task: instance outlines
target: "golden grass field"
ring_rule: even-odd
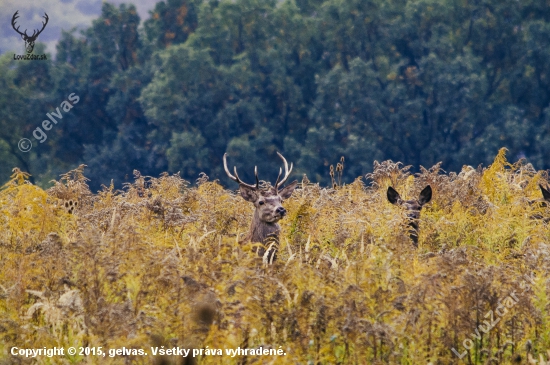
[[[466,167],[459,173],[445,173],[437,166],[412,176],[402,165],[387,161],[375,164],[374,172],[347,185],[323,188],[304,179],[285,206],[289,213],[281,222],[281,245],[275,265],[265,268],[248,245],[237,244],[238,237],[247,232],[254,206],[204,175],[193,185],[176,176],[144,177],[136,173],[135,182],[119,192],[108,186],[96,195],[89,191],[83,166],[64,175],[46,191],[27,182],[28,175],[18,170],[0,192],[0,364],[436,364],[521,364],[546,362],[550,354],[549,274],[550,264],[550,232],[546,220],[533,218],[534,214],[550,218],[550,208],[529,201],[542,199],[539,184],[548,184],[549,175],[524,162],[508,163],[503,148],[488,169]],[[98,357],[81,355],[27,359],[9,354],[12,348],[88,347],[148,349],[161,346],[202,349],[283,348],[287,356],[204,356],[195,358],[139,356]],[[386,190],[391,184],[405,198],[415,198],[428,183],[433,187],[433,200],[422,209],[418,250],[408,238],[405,211],[387,202]],[[64,204],[70,201],[79,203],[70,214]]]

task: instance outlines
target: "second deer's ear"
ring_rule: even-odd
[[[387,191],[387,198],[390,203],[395,204],[401,204],[402,199],[401,198],[398,192],[390,186]]]
[[[299,181],[295,180],[280,191],[279,190],[279,194],[283,200],[290,198],[298,183],[298,182]]]
[[[546,190],[540,183],[539,186],[541,190],[543,196],[545,200],[550,201],[550,191]]]
[[[418,201],[421,206],[428,203],[431,200],[432,196],[432,190],[430,185],[428,185],[422,190],[419,196],[419,200]]]
[[[259,194],[257,190],[248,186],[241,184],[239,190],[240,194],[245,200],[249,202],[253,202],[253,203],[258,200],[259,196]]]

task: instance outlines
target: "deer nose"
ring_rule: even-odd
[[[282,216],[283,216],[287,213],[286,212],[285,208],[281,207],[278,207],[276,210],[276,212]]]

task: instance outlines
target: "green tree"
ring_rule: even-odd
[[[150,12],[152,17],[145,21],[144,24],[146,39],[154,45],[156,49],[164,49],[171,45],[184,43],[192,32],[198,27],[198,11],[202,1],[198,0],[169,0],[156,3],[154,10]]]

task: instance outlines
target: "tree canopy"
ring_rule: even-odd
[[[133,5],[103,4],[101,16],[84,32],[64,31],[54,61],[14,61],[8,54],[0,58],[0,160],[0,180],[7,181],[14,165],[28,171],[40,185],[81,163],[87,164],[92,187],[131,180],[134,169],[145,175],[181,172],[182,177],[194,181],[200,172],[229,183],[223,171],[222,156],[228,151],[231,165],[239,165],[243,179],[253,180],[253,165],[258,165],[261,179],[274,180],[280,163],[275,152],[279,151],[296,166],[294,175],[308,174],[309,180],[329,183],[329,166],[345,156],[344,180],[349,181],[372,170],[373,161],[390,159],[417,166],[431,166],[442,160],[444,170],[459,170],[463,165],[489,163],[500,147],[507,147],[513,157],[525,157],[538,168],[549,169],[550,137],[550,10],[544,0],[435,1],[431,0],[297,0],[293,1],[257,0],[170,0],[157,3],[149,18],[142,23]],[[47,140],[40,144],[31,134],[73,92],[81,99],[47,134]],[[17,150],[19,138],[29,138],[34,146],[28,154]],[[44,53],[38,44],[34,53]]]

